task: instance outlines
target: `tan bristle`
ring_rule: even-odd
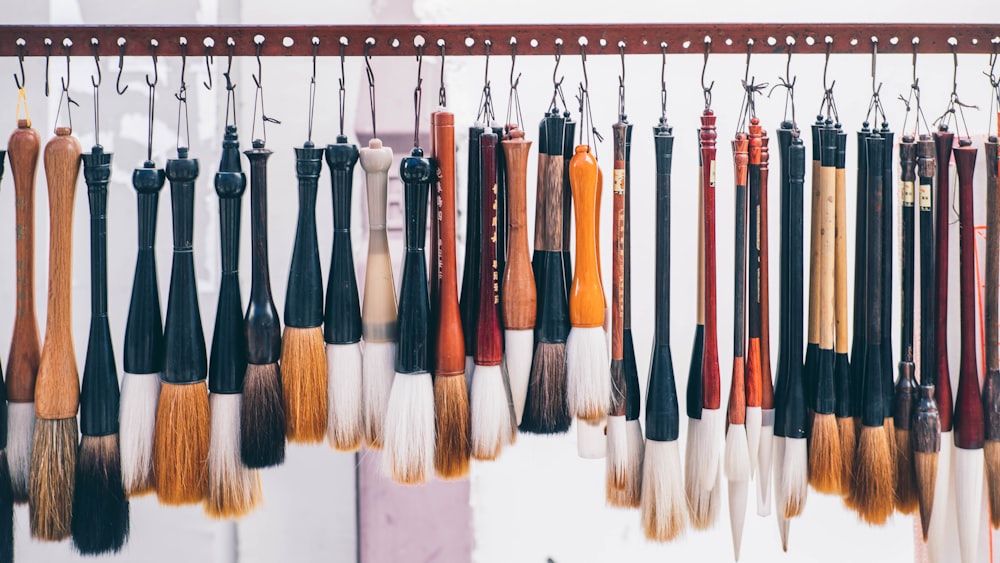
[[[683,489],[679,446],[677,441],[665,442],[649,440],[646,445],[641,492],[641,507],[642,523],[645,534],[648,539],[659,542],[669,542],[680,536],[687,527],[687,510],[685,494]]]
[[[72,507],[75,484],[75,473],[77,458],[78,435],[77,418],[66,419],[38,419],[35,426],[31,459],[31,477],[29,487],[29,509],[31,534],[33,538],[45,541],[60,541],[68,538],[71,532]]]
[[[846,500],[850,495],[851,484],[853,480],[853,474],[856,451],[856,434],[853,417],[837,418],[838,433],[840,439],[841,459],[841,495]]]
[[[808,456],[808,473],[809,483],[819,492],[826,494],[840,494],[842,490],[843,458],[839,431],[836,417],[832,414],[815,414]]]
[[[207,464],[208,476],[208,490],[204,506],[206,514],[214,518],[239,518],[251,512],[259,502],[261,495],[259,471],[243,465],[240,453],[240,424],[239,419],[241,394],[226,394],[212,393],[210,398],[211,429],[209,455]]]
[[[893,513],[895,492],[892,449],[884,426],[876,427],[862,427],[857,450],[852,499],[856,506],[861,519],[870,524],[883,525]]]
[[[895,425],[893,417],[888,417],[884,419],[883,428],[885,429],[887,438],[887,443],[890,449],[890,454],[891,466],[893,474],[893,485],[895,489],[895,476],[897,471],[896,467],[897,459],[897,453]]]
[[[624,508],[640,508],[645,445],[639,420],[628,420],[625,424],[627,455],[626,463],[620,476],[614,476],[608,471],[606,482],[606,500],[612,506]]]
[[[928,453],[914,452],[914,464],[916,479],[916,487],[919,503],[923,539],[927,542],[931,516],[934,507],[935,487],[937,478],[938,462],[938,453]]]
[[[157,497],[161,503],[169,505],[200,504],[207,494],[207,461],[209,450],[210,423],[207,384],[203,381],[198,383],[182,385],[163,383],[158,405],[154,441],[154,469]]]
[[[990,519],[991,524],[994,529],[1000,528],[1000,441],[991,440],[987,440],[984,445],[985,469],[986,469]]]
[[[461,376],[439,376],[434,379],[434,399],[436,442],[434,457],[435,469],[438,476],[444,479],[459,479],[468,475],[470,460],[470,421],[468,395],[465,378]]]
[[[913,459],[913,448],[910,431],[896,428],[895,433],[896,509],[903,514],[911,514],[918,510],[918,501],[916,489]]]
[[[325,438],[327,423],[327,363],[322,327],[300,328],[286,326],[283,334],[281,355],[282,361],[282,395],[285,411],[286,436],[290,442],[307,443],[319,443]]]

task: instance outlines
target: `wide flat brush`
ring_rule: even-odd
[[[761,295],[760,291],[761,235],[760,227],[761,211],[761,184],[760,177],[762,142],[762,130],[757,117],[750,120],[748,152],[748,212],[747,293],[746,297],[747,307],[746,329],[748,338],[746,354],[745,386],[746,404],[746,428],[750,460],[750,477],[757,475],[762,423],[762,385],[760,341],[761,328],[760,323],[760,313]]]
[[[628,505],[638,508],[641,500],[641,489],[642,469],[644,462],[644,440],[642,427],[639,418],[642,402],[631,320],[631,178],[631,142],[632,124],[627,124],[625,132],[625,220],[624,281],[625,287],[624,298],[623,351],[626,391],[626,425],[628,456],[628,462],[626,468],[626,485],[622,490],[626,493]]]
[[[247,364],[247,342],[243,322],[243,308],[239,276],[239,254],[242,201],[247,181],[241,165],[236,125],[227,125],[219,168],[214,178],[215,189],[219,199],[222,269],[209,366],[209,377],[211,430],[207,465],[208,475],[208,491],[204,506],[206,513],[213,518],[238,518],[252,511],[261,498],[259,472],[246,467],[242,461],[240,441],[242,391]]]
[[[811,125],[811,149],[812,157],[811,166],[810,229],[808,314],[806,355],[803,370],[803,381],[808,412],[808,428],[811,433],[817,398],[819,373],[821,368],[820,348],[821,316],[820,308],[822,280],[821,269],[821,200],[822,152],[821,131],[825,128],[822,115],[817,115],[816,122]]]
[[[771,512],[772,498],[772,480],[771,476],[774,458],[772,448],[775,430],[775,407],[774,384],[772,378],[770,347],[769,276],[768,213],[769,139],[765,131],[761,130],[760,211],[760,232],[759,236],[760,252],[760,355],[761,377],[761,430],[758,457],[759,478],[758,483],[758,506],[757,511],[759,516],[769,516]]]
[[[835,295],[835,364],[834,369],[836,397],[835,411],[841,454],[841,496],[849,495],[852,477],[857,437],[855,426],[852,390],[852,373],[848,353],[849,345],[848,328],[847,225],[846,152],[847,134],[837,122],[837,147],[835,177],[835,258],[834,273]]]
[[[8,435],[8,408],[6,386],[3,380],[2,367],[0,367],[0,562],[9,563],[13,561],[13,513],[14,501],[7,453]],[[0,181],[2,181],[6,157],[6,150],[0,150]]]
[[[6,451],[9,464],[13,499],[17,504],[28,501],[31,449],[36,420],[34,403],[35,385],[41,351],[35,304],[34,259],[35,215],[35,181],[41,145],[40,136],[27,119],[18,120],[18,128],[11,134],[7,145],[14,185],[15,199],[16,245],[16,303],[12,336],[8,357],[6,381],[8,406],[7,445]]]
[[[1000,158],[1000,147],[995,136],[990,136],[985,146],[987,176],[986,191],[986,209],[987,217],[984,301],[985,307],[985,374],[983,382],[983,397],[985,420],[985,439],[984,450],[991,524],[995,528],[1000,527],[1000,359],[998,355],[998,326],[1000,322],[998,309],[1000,277],[1000,197],[998,181],[998,169]]]
[[[466,380],[471,386],[471,377],[474,366],[473,356],[476,344],[476,325],[478,321],[478,307],[481,281],[479,277],[480,272],[482,224],[481,163],[482,154],[480,140],[486,129],[482,124],[477,122],[469,130],[468,159],[468,188],[466,202],[466,213],[465,248],[460,296],[460,303],[466,358]]]
[[[653,129],[656,164],[656,227],[654,303],[654,331],[646,398],[646,438],[640,508],[644,533],[649,540],[667,542],[681,536],[687,527],[687,503],[683,486],[678,436],[680,419],[670,342],[670,302],[671,168],[674,137],[665,117],[661,117],[659,124]]]
[[[73,205],[80,166],[81,147],[69,127],[57,127],[55,136],[45,145],[44,164],[49,193],[50,222],[49,283],[46,329],[35,387],[35,407],[37,419],[32,443],[29,494],[29,511],[32,538],[45,541],[60,541],[70,536],[78,439],[77,412],[79,404],[79,387],[72,335],[71,308],[72,231]]]
[[[210,436],[210,416],[206,380],[207,372],[207,357],[197,295],[193,251],[194,205],[195,182],[199,171],[198,160],[189,158],[187,147],[178,147],[177,158],[167,161],[166,176],[170,182],[173,231],[173,249],[170,285],[164,329],[164,368],[161,378],[162,385],[155,423],[153,461],[156,493],[160,502],[168,505],[199,504],[207,494],[207,465]]]

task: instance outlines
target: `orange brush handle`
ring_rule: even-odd
[[[570,163],[570,179],[576,226],[576,261],[569,299],[570,322],[572,326],[582,328],[603,327],[605,299],[600,277],[597,250],[595,211],[599,171],[597,162],[588,145],[577,145]]]
[[[436,153],[438,177],[438,200],[439,212],[434,221],[439,239],[437,257],[437,275],[430,277],[439,279],[438,329],[436,343],[436,359],[435,374],[439,376],[465,375],[465,344],[459,307],[456,256],[455,181],[455,154],[454,113],[439,111],[432,118],[432,128]]]
[[[748,178],[749,195],[748,216],[748,233],[749,249],[747,306],[748,304],[747,330],[749,339],[746,354],[745,390],[747,407],[760,407],[762,401],[760,347],[760,234],[760,169],[762,142],[761,137],[762,131],[757,118],[752,118],[749,127],[748,160],[749,165]]]
[[[509,330],[530,330],[534,328],[536,319],[537,296],[528,243],[526,179],[528,160],[532,143],[524,138],[524,132],[513,128],[502,144],[506,159],[508,208],[508,239],[509,245],[501,292],[504,327]]]

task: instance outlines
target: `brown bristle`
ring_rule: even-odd
[[[987,440],[984,445],[985,468],[986,468],[990,518],[991,525],[995,529],[1000,528],[1000,441],[991,440]]]
[[[853,470],[856,452],[856,433],[853,417],[846,417],[844,418],[837,418],[838,432],[840,440],[841,454],[842,459],[841,468],[841,494],[845,500],[849,497],[851,485],[853,478]]]
[[[892,450],[885,427],[865,427],[861,431],[857,449],[852,500],[862,520],[873,525],[883,525],[892,514],[894,509],[895,491]]]
[[[14,498],[11,483],[11,476],[5,448],[0,450],[0,563],[10,563],[14,561],[13,548],[14,539],[13,534],[13,516]]]
[[[278,364],[266,364],[262,365],[248,364],[244,381],[240,415],[241,429],[241,455],[244,465],[253,468],[260,468],[278,465],[284,461],[285,453],[285,427],[279,368]]]
[[[897,455],[896,437],[895,426],[893,417],[888,417],[884,419],[883,428],[885,429],[887,438],[887,443],[890,449],[890,456],[892,472],[895,480],[896,471]]]
[[[916,487],[918,495],[920,510],[922,532],[923,540],[927,542],[931,516],[934,506],[934,501],[938,464],[939,453],[923,453],[914,451],[914,463],[916,479]]]
[[[208,484],[208,491],[205,499],[204,508],[207,515],[218,519],[239,518],[251,512],[259,502],[261,495],[259,471],[243,465],[240,453],[240,425],[239,418],[241,395],[212,393],[210,397],[210,407],[211,425],[209,455],[207,464]]]
[[[895,433],[896,509],[903,514],[911,514],[918,510],[918,501],[916,489],[913,459],[913,448],[910,431],[896,428]]]
[[[80,443],[74,497],[72,524],[72,536],[74,545],[82,555],[100,555],[120,552],[129,535],[129,505],[122,482],[118,434],[99,436],[83,436]]]
[[[163,382],[158,405],[154,437],[154,471],[157,497],[161,503],[169,505],[199,504],[207,494],[207,461],[209,450],[210,420],[207,387],[205,381],[196,383],[180,385]]]
[[[75,418],[50,420],[39,418],[35,426],[32,449],[29,493],[30,525],[33,538],[46,541],[60,541],[68,538],[71,532],[72,506],[75,483],[78,431],[77,422]]]
[[[645,445],[641,427],[637,419],[625,422],[627,453],[627,459],[622,472],[618,475],[611,471],[606,471],[606,499],[609,505],[624,508],[639,508],[641,501]]]
[[[436,441],[434,457],[436,474],[443,479],[459,479],[468,475],[470,460],[470,422],[469,403],[465,376],[458,376],[439,376],[434,379],[434,398]]]
[[[286,326],[283,334],[281,355],[282,361],[282,398],[284,402],[286,434],[288,441],[300,443],[318,443],[324,439],[327,427],[327,362],[322,327],[300,328]]]
[[[814,418],[808,457],[808,469],[809,483],[819,492],[827,494],[840,494],[842,490],[843,457],[836,417],[832,414],[816,414]]]
[[[536,346],[528,386],[524,411],[520,427],[521,431],[538,434],[555,434],[568,432],[572,420],[566,398],[566,364],[564,343],[555,343],[539,342]]]

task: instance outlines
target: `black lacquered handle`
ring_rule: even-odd
[[[867,138],[868,190],[867,223],[868,240],[867,261],[867,272],[871,282],[866,285],[866,300],[868,308],[866,336],[867,345],[866,362],[863,381],[862,422],[866,427],[882,426],[884,418],[884,398],[881,369],[882,311],[882,239],[881,234],[884,202],[883,191],[882,161],[884,156],[885,140],[877,136]]]
[[[251,291],[249,303],[244,319],[248,350],[248,362],[257,365],[274,364],[280,358],[281,346],[281,328],[279,316],[272,298],[269,271],[268,244],[267,177],[267,160],[273,152],[263,147],[263,142],[255,140],[252,150],[244,151],[250,162],[251,176]]]
[[[881,346],[884,417],[892,417],[894,412],[895,394],[893,379],[892,319],[893,255],[893,243],[895,228],[893,217],[894,204],[893,199],[895,191],[891,187],[893,183],[893,162],[894,136],[884,122],[878,133],[885,141],[882,163],[883,194],[882,251],[882,341]]]
[[[499,280],[503,280],[508,249],[507,238],[508,234],[507,201],[506,155],[499,140],[503,140],[505,135],[504,127],[492,126],[492,132],[497,136],[496,151],[496,164],[497,170],[496,179],[497,189],[496,194],[497,202],[496,217],[497,221],[496,244],[496,268]]]
[[[430,308],[425,254],[424,250],[427,228],[428,197],[433,170],[433,165],[420,148],[414,148],[410,156],[403,159],[400,166],[400,176],[404,184],[404,199],[406,222],[405,234],[406,246],[401,284],[398,316],[399,334],[394,370],[400,374],[429,372],[431,351],[429,347]]]
[[[323,298],[322,275],[318,248],[316,218],[316,201],[324,151],[308,141],[303,148],[295,148],[298,185],[299,209],[286,296],[284,315],[286,325],[291,327],[306,328],[319,327],[323,322]]]
[[[565,112],[563,116],[564,120],[564,133],[562,139],[563,173],[562,186],[562,248],[564,282],[568,296],[573,278],[570,238],[572,230],[573,207],[572,202],[572,193],[569,175],[569,166],[575,150],[575,129],[577,124],[571,118],[569,112]],[[559,154],[558,148],[553,146],[553,154]]]
[[[786,395],[785,430],[785,438],[806,438],[806,412],[802,374],[803,340],[802,328],[803,294],[803,196],[805,173],[805,148],[801,138],[794,136],[788,149],[789,166],[788,221],[789,234],[788,247],[789,254],[788,267],[788,313],[787,346],[789,353],[787,360],[789,363]]]
[[[326,151],[326,160],[331,173],[333,209],[333,244],[326,297],[325,324],[325,341],[331,344],[347,344],[359,342],[362,334],[360,306],[350,230],[350,217],[353,187],[353,171],[359,157],[359,151],[355,145],[344,142],[327,146]]]
[[[480,288],[482,225],[481,162],[482,158],[480,140],[485,131],[480,125],[469,128],[468,182],[467,187],[465,249],[460,297],[460,310],[466,351],[469,356],[476,348],[476,330],[478,319]]]
[[[138,207],[138,252],[124,341],[123,362],[126,373],[148,374],[160,372],[163,368],[163,323],[159,295],[154,247],[159,193],[166,179],[163,169],[157,169],[152,161],[146,161],[142,167],[133,170],[132,183],[137,193]]]
[[[935,312],[936,302],[933,290],[935,277],[934,195],[933,186],[935,174],[935,148],[933,139],[925,134],[920,136],[917,146],[917,173],[919,181],[917,193],[917,204],[919,209],[920,285],[921,326],[920,331],[921,361],[919,365],[921,385],[933,387],[937,380],[934,362],[930,359],[936,358],[935,339]]]

